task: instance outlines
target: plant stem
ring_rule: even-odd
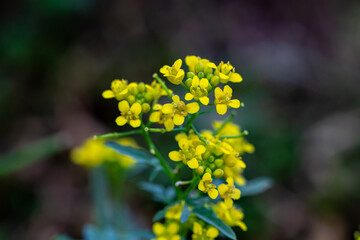
[[[163,88],[167,94],[170,99],[172,98],[172,95],[170,91],[167,87],[164,81],[159,77],[157,73],[154,73],[153,76],[153,78],[159,82],[159,83]]]
[[[225,120],[221,125],[220,127],[213,131],[213,136],[217,135],[229,122],[233,119],[236,114],[236,112],[232,112],[228,118],[226,119]]]
[[[194,172],[196,171],[193,171],[193,178],[191,184],[185,191],[182,196],[183,199],[185,199],[192,190],[198,185],[200,180],[199,176]]]
[[[130,131],[117,133],[110,133],[102,135],[96,135],[92,138],[97,139],[102,139],[113,138],[117,138],[131,135],[140,134],[143,132],[140,130],[134,130]]]
[[[182,81],[181,84],[189,93],[190,91],[190,90]]]
[[[245,129],[242,133],[235,135],[221,136],[219,136],[219,139],[223,139],[227,138],[225,139],[234,138],[238,138],[248,135],[248,131],[246,130]]]

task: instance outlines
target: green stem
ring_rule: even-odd
[[[204,142],[206,144],[208,144],[208,142],[204,137],[203,138],[192,123],[191,127],[196,135],[198,136],[200,140]]]
[[[196,171],[193,171],[193,177],[191,185],[186,189],[182,196],[183,199],[185,199],[191,191],[195,188],[196,188],[199,183],[200,179],[198,175],[194,172]]]
[[[202,115],[207,113],[214,112],[217,110],[215,109],[212,109],[208,110],[196,113],[199,115]]]
[[[236,135],[221,136],[219,136],[219,139],[223,139],[227,138],[225,139],[234,138],[239,138],[245,136],[249,134],[247,130],[245,130],[241,133]]]
[[[96,135],[92,138],[97,139],[102,139],[113,138],[117,138],[131,135],[140,134],[143,132],[140,130],[133,130],[131,131],[124,132],[118,133],[110,133],[102,135]]]
[[[162,133],[175,132],[180,132],[185,131],[185,128],[178,128],[168,131],[166,129],[158,128],[148,128],[147,130],[150,132],[158,133]]]
[[[159,82],[159,83],[163,88],[167,94],[170,99],[172,98],[172,95],[170,91],[167,87],[164,81],[159,77],[157,73],[154,73],[153,76],[153,78]]]
[[[182,81],[181,84],[189,93],[190,91],[190,90]]]
[[[193,123],[195,119],[198,115],[198,113],[194,113],[196,114],[192,114],[188,120],[186,124],[185,131],[186,132],[188,132],[192,127]]]
[[[221,125],[220,127],[213,131],[213,136],[217,135],[229,122],[233,119],[236,114],[236,112],[232,112],[228,118],[226,119],[225,120]]]

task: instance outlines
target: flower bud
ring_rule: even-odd
[[[202,175],[204,172],[204,166],[200,166],[195,170],[198,175]]]
[[[205,173],[208,173],[212,174],[212,170],[210,168],[206,168],[205,171]]]
[[[145,90],[145,84],[142,82],[141,81],[138,85],[138,89],[140,92],[144,92]]]
[[[216,159],[214,162],[217,167],[222,167],[224,163],[224,160],[220,159]]]
[[[199,79],[201,79],[205,77],[205,74],[203,72],[199,72],[198,75]]]
[[[195,66],[195,72],[198,73],[203,72],[204,71],[204,67],[202,63],[200,62],[198,62]]]
[[[210,169],[213,170],[216,168],[216,165],[213,163],[212,162],[209,166]]]
[[[143,113],[146,113],[150,111],[151,110],[151,106],[147,103],[144,103],[140,106],[142,106],[142,109]]]
[[[192,79],[188,78],[185,82],[185,85],[190,88],[192,84]]]
[[[221,178],[224,174],[224,171],[221,169],[217,169],[213,172],[213,176],[217,178]]]
[[[204,70],[204,72],[206,75],[212,73],[213,71],[213,69],[209,67],[206,67]]]
[[[132,87],[130,90],[131,94],[135,96],[139,94],[139,91],[137,87]]]
[[[215,159],[214,156],[210,156],[208,159],[208,161],[212,163],[212,161],[213,163]]]
[[[213,76],[210,81],[210,82],[213,87],[218,85],[220,82],[220,80],[218,76]]]
[[[211,155],[212,154],[208,151],[205,151],[202,155],[203,159],[208,159]]]
[[[129,105],[133,105],[131,104],[135,103],[136,99],[135,98],[133,95],[129,95],[131,96],[128,96],[126,100],[128,101]]]
[[[192,78],[196,75],[192,72],[187,72],[187,78],[193,79]]]
[[[151,102],[152,101],[154,96],[153,95],[152,93],[148,92],[144,95],[144,97],[147,102]]]

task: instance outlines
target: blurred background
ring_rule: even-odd
[[[229,1],[211,0],[154,1],[136,0],[129,1],[69,0],[25,0],[21,1],[0,1],[0,156],[0,239],[48,240],[58,233],[65,233],[75,238],[81,238],[82,225],[91,222],[91,200],[87,171],[69,161],[69,150],[91,135],[120,130],[114,121],[118,114],[115,101],[102,99],[101,94],[115,78],[125,78],[131,81],[152,82],[151,75],[162,67],[188,55],[197,55],[216,62],[229,60],[245,80],[240,84],[233,85],[236,97],[246,105],[238,111],[235,121],[250,132],[248,140],[255,145],[256,153],[244,157],[247,167],[245,176],[249,179],[259,176],[269,176],[275,180],[274,187],[261,195],[240,200],[245,213],[245,221],[249,228],[248,232],[237,232],[239,239],[250,240],[266,239],[271,240],[330,240],[351,239],[360,222],[360,2],[355,0],[284,1],[280,0]],[[135,197],[139,190],[135,189],[127,191],[127,200],[144,228],[150,229],[152,215],[162,206]],[[172,142],[171,137],[157,135],[156,140],[161,143]],[[15,166],[11,164],[13,158],[25,159],[23,163]],[[211,127],[211,120],[204,117],[205,127]],[[171,144],[161,147],[166,151],[176,143]],[[214,113],[211,118],[222,119]],[[24,149],[20,152],[11,153],[18,149]]]

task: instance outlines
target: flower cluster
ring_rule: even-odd
[[[80,165],[87,167],[95,167],[105,162],[117,162],[121,167],[125,168],[129,168],[133,166],[136,161],[129,157],[124,155],[120,155],[113,150],[109,148],[104,145],[104,140],[98,139],[89,138],[89,139],[85,141],[82,145],[72,150],[70,156],[73,162]],[[116,141],[122,145],[134,147],[139,148],[136,142],[131,138],[122,138]]]

